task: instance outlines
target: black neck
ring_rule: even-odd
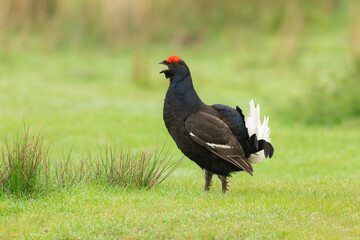
[[[199,97],[194,88],[192,80],[190,75],[186,75],[188,76],[175,76],[171,79],[170,84],[168,91],[172,95],[176,98],[176,100],[187,108],[192,109],[196,109],[202,105],[204,104],[200,98]]]

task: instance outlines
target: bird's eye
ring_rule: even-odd
[[[173,65],[176,63],[173,61],[170,63]]]

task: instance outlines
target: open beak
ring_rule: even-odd
[[[164,61],[160,61],[159,64],[162,64],[168,66],[168,64],[166,60],[162,60]],[[169,68],[167,69],[165,69],[160,72],[160,74],[163,73],[165,73],[170,70]]]
[[[165,74],[165,78],[172,79],[174,75],[173,74],[169,67],[169,62],[168,64],[167,60],[162,60],[164,61],[159,62],[159,64],[162,64],[167,66],[167,69],[162,70],[160,73],[160,74],[163,73]]]

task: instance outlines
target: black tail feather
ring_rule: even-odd
[[[258,140],[259,144],[258,151],[263,150],[264,150],[265,157],[267,158],[269,155],[270,159],[273,155],[274,151],[273,145],[272,147],[271,143],[267,142],[264,140]]]
[[[273,146],[268,142],[262,139],[258,140],[256,134],[253,134],[250,138],[250,142],[249,140],[250,145],[251,153],[255,153],[259,151],[264,150],[264,154],[266,158],[269,157],[271,158],[273,156],[274,150]]]
[[[250,144],[256,151],[259,147],[259,140],[258,142],[256,134],[253,134],[250,138]]]

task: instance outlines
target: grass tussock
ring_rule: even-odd
[[[158,185],[168,177],[179,165],[182,159],[174,162],[172,160],[169,149],[162,148],[150,149],[133,152],[130,148],[124,149],[117,147],[112,147],[107,145],[99,149],[98,154],[93,158],[90,153],[87,157],[83,158],[83,162],[89,163],[89,179],[92,179],[92,182],[113,186],[120,186],[126,188],[133,188],[150,189]]]
[[[111,147],[107,145],[99,150],[96,156],[89,152],[86,156],[82,156],[75,160],[70,151],[65,159],[61,159],[51,160],[49,156],[49,146],[43,145],[43,137],[41,132],[35,135],[30,127],[29,131],[25,129],[23,134],[15,138],[10,142],[6,136],[1,146],[2,156],[0,163],[0,195],[10,195],[18,197],[29,197],[38,194],[44,194],[70,187],[82,185],[102,185],[106,187],[119,186],[125,188],[151,189],[155,187],[165,180],[180,164],[182,159],[176,161],[172,160],[169,149],[162,148],[148,149],[135,152],[128,148],[122,148],[117,145]]]
[[[49,182],[49,167],[48,163],[49,147],[43,144],[43,138],[40,131],[37,135],[33,133],[30,127],[27,131],[25,128],[22,136],[18,136],[10,142],[6,136],[2,148],[2,155],[0,173],[0,191],[17,196],[27,196],[44,190]]]

